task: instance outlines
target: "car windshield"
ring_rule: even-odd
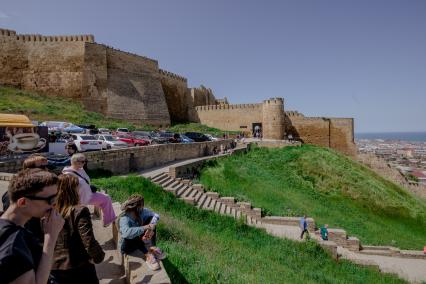
[[[129,135],[122,134],[117,136],[120,138],[126,138],[130,139],[133,138]]]
[[[138,136],[149,137],[150,135],[150,133],[145,131],[134,131],[133,134]]]
[[[161,137],[164,137],[168,138],[173,137],[174,133],[168,132],[162,132],[158,135]]]
[[[117,131],[120,132],[128,132],[128,129],[124,128],[118,128]]]
[[[112,136],[104,136],[104,139],[107,141],[117,141],[117,139]]]
[[[87,135],[83,136],[80,136],[82,140],[97,140],[95,136]]]

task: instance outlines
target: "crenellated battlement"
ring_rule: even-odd
[[[257,109],[261,109],[262,105],[263,104],[224,104],[220,105],[214,105],[198,106],[194,108],[198,111],[204,111],[219,110],[223,110],[242,109],[250,109],[252,110]]]
[[[14,40],[25,42],[73,42],[77,41],[84,42],[90,42],[92,43],[96,41],[93,35],[73,35],[45,36],[38,34],[16,34],[16,31],[5,29],[0,29],[0,36],[7,37]]]
[[[279,104],[283,105],[284,103],[284,99],[282,98],[276,97],[278,98],[271,98],[263,101],[264,104]]]
[[[289,117],[304,117],[304,115],[303,114],[298,112],[299,111],[286,111],[285,114]]]
[[[161,69],[159,69],[159,73],[164,76],[174,79],[182,81],[186,83],[187,83],[187,78],[181,76],[171,72]]]
[[[147,60],[154,61],[152,62],[158,63],[158,61],[151,58],[134,53],[133,53],[126,51],[121,50],[117,48],[112,47],[105,44],[96,43],[94,42],[89,42],[100,46],[102,46],[108,49],[115,51],[122,52],[122,53],[143,58]]]
[[[16,36],[16,31],[13,30],[3,29],[0,28],[0,36]]]

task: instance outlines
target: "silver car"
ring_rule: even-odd
[[[102,135],[98,135],[96,136],[99,141],[102,141],[102,149],[110,149],[127,148],[128,146],[128,144],[124,142],[119,140],[111,135],[103,134]]]

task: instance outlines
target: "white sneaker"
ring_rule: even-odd
[[[157,247],[156,247],[152,249],[151,248],[151,253],[154,255],[157,260],[162,260],[166,258],[167,256],[167,254],[161,251],[161,249]]]
[[[146,258],[146,263],[149,268],[154,271],[160,269],[160,266],[158,262],[153,254],[148,254]]]

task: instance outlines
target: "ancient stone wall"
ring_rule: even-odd
[[[286,112],[286,131],[287,135],[292,134],[293,137],[299,139],[304,143],[318,145],[335,149],[347,155],[352,156],[356,156],[356,146],[354,142],[354,123],[352,118],[332,118],[320,117],[316,118],[312,117],[305,117],[301,114],[297,112]]]
[[[140,121],[146,124],[166,126],[170,124],[170,119],[164,94],[161,86],[160,75],[158,71],[158,62],[147,58],[109,48],[106,48],[107,74],[108,74],[107,87],[107,108],[106,115],[111,117],[136,121]]]
[[[305,117],[297,112],[284,112],[284,104],[281,98],[267,100],[260,104],[228,105],[226,99],[217,101],[212,91],[204,86],[188,89],[187,78],[159,69],[157,60],[118,50],[104,45],[95,43],[93,35],[61,36],[21,35],[11,30],[0,29],[0,84],[13,86],[30,90],[41,91],[50,95],[71,97],[81,101],[86,109],[102,113],[106,116],[160,126],[168,126],[172,122],[197,122],[225,130],[233,130],[251,133],[255,123],[262,124],[264,138],[275,139],[284,139],[289,133],[305,142],[333,148],[350,155],[355,155],[355,145],[353,141],[353,119],[335,118],[317,118]]]
[[[107,92],[108,84],[108,73],[107,62],[106,47],[102,45],[90,43],[86,43],[85,47],[83,79],[82,86],[83,90],[81,91],[86,95],[82,97],[82,103],[87,110],[105,114],[107,114],[108,106]]]
[[[196,106],[214,105],[218,104],[216,99],[211,89],[207,88],[203,86],[201,86],[197,88],[191,88],[191,96],[193,101],[193,105]]]
[[[82,94],[82,81],[84,46],[85,41],[94,41],[94,37],[90,35],[74,36],[52,36],[30,35],[16,35],[16,32],[8,30],[0,30],[0,84],[9,85],[30,90],[41,91],[50,95],[58,95],[76,98],[80,98]]]
[[[274,99],[264,100],[262,108],[262,131],[263,137],[271,139],[280,140],[284,139],[285,130],[284,109],[284,100],[281,98],[272,98]]]
[[[199,121],[199,122],[206,125],[224,130],[230,130],[247,132],[252,133],[252,123],[262,123],[262,104],[238,104],[234,105],[219,105],[199,106],[195,107]]]
[[[356,145],[354,141],[354,122],[353,118],[329,118],[330,122],[330,147],[348,155],[352,156],[356,156]]]
[[[290,118],[291,126],[292,131],[287,131],[287,135],[292,133],[293,138],[300,139],[303,143],[319,145],[325,147],[330,147],[330,121],[326,118],[321,118],[301,117],[297,116],[297,117]]]
[[[185,122],[189,121],[189,114],[193,106],[192,98],[191,98],[187,83],[187,79],[173,73],[160,69],[161,81],[162,88],[165,96],[171,121],[176,122]]]

